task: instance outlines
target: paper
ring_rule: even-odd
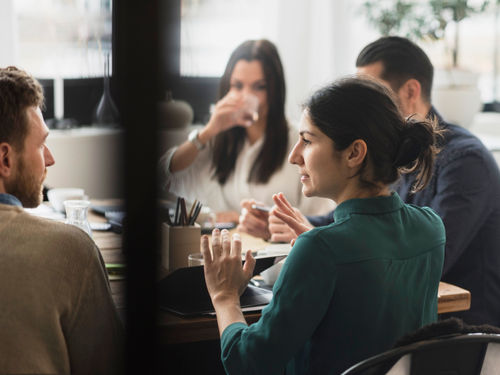
[[[271,244],[267,246],[262,250],[257,251],[257,256],[286,256],[290,253],[291,247],[292,246],[288,243],[278,243],[274,244]]]
[[[63,213],[57,212],[51,207],[47,205],[42,203],[42,204],[35,208],[25,208],[24,210],[30,214],[41,217],[54,220],[63,220],[65,219],[65,215]]]

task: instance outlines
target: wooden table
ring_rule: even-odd
[[[93,230],[92,235],[93,239],[100,250],[104,261],[107,264],[123,264],[125,260],[122,250],[122,235],[109,231],[97,231]],[[124,277],[110,275],[110,285],[114,302],[121,316],[123,316],[125,307],[125,281]],[[105,218],[89,210],[88,215],[89,222],[106,222]],[[99,205],[110,205],[119,204],[121,201],[113,200],[94,201],[93,199],[92,204]]]
[[[182,318],[171,313],[160,311],[158,321],[158,327],[161,341],[166,344],[194,342],[219,339],[219,334],[215,317]],[[466,310],[470,308],[471,295],[469,291],[447,283],[440,282],[438,293],[438,314]],[[124,258],[122,251],[121,235],[111,232],[103,232],[93,231],[93,237],[102,254],[105,263],[124,263]],[[125,306],[125,296],[124,279],[111,279],[110,283],[114,301],[119,310],[123,310]],[[242,238],[243,250],[251,249],[256,250],[263,249],[268,245],[267,241],[241,233]],[[246,313],[245,316],[249,324],[256,322],[260,317],[260,313]],[[89,211],[89,221],[105,221],[104,218]]]
[[[438,314],[460,311],[468,310],[470,307],[471,299],[471,295],[469,291],[454,285],[443,282],[440,282],[438,292]]]
[[[180,317],[168,312],[160,312],[159,319],[160,341],[171,344],[194,342],[209,340],[218,340],[219,334],[216,319],[215,317],[204,317],[186,318]],[[470,309],[470,292],[466,290],[444,282],[440,282],[438,293],[438,314],[466,310]],[[255,322],[260,318],[260,313],[246,313],[245,317],[249,325]]]
[[[219,334],[216,319],[215,317],[207,317],[185,318],[174,315],[174,314],[162,311],[159,315],[159,321],[158,323],[161,341],[170,344],[194,342],[208,340],[215,340],[219,338]],[[470,292],[457,286],[449,284],[444,282],[440,282],[438,293],[438,314],[467,310],[470,308],[470,303],[471,297]],[[256,250],[265,248],[269,243],[261,239],[253,237],[241,232],[243,252],[249,249]],[[260,313],[246,313],[245,318],[249,324],[256,322],[260,317]]]

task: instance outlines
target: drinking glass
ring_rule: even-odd
[[[74,225],[80,228],[84,231],[90,236],[92,236],[91,228],[87,218],[87,212],[90,205],[90,202],[86,200],[65,200],[64,204],[66,212],[66,223],[69,224]]]
[[[204,263],[203,257],[202,253],[198,252],[200,253],[196,253],[190,254],[188,256],[188,267],[202,266]]]
[[[259,101],[258,97],[253,94],[244,94],[236,91],[232,91],[227,95],[231,97],[234,102],[238,103],[236,108],[232,115],[236,125],[243,125],[243,122],[248,122],[253,123],[257,121],[259,117],[258,113],[259,107]],[[247,123],[245,126],[249,126]]]

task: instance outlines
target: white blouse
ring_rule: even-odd
[[[218,181],[213,177],[213,171],[211,167],[212,155],[212,148],[210,144],[199,152],[194,162],[187,168],[174,173],[169,172],[171,159],[177,148],[177,146],[167,151],[160,161],[160,165],[166,176],[165,186],[169,192],[182,197],[191,202],[196,199],[216,212],[227,211],[241,211],[240,202],[244,199],[254,199],[270,206],[274,204],[272,200],[272,195],[279,192],[283,192],[285,196],[293,206],[299,208],[302,213],[308,215],[316,215],[325,214],[335,208],[335,203],[331,200],[323,198],[308,198],[301,193],[302,186],[297,166],[291,164],[285,159],[281,168],[273,174],[267,183],[263,184],[247,181],[252,166],[264,142],[264,137],[251,145],[247,138],[237,158],[234,170],[224,185],[220,185]],[[289,151],[291,151],[298,138],[298,132],[293,128],[289,126]]]

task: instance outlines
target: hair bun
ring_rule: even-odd
[[[405,126],[400,136],[400,144],[395,156],[394,167],[405,167],[416,161],[422,152],[434,144],[434,137],[432,131],[432,127],[428,122],[415,120],[412,116],[405,120]]]

